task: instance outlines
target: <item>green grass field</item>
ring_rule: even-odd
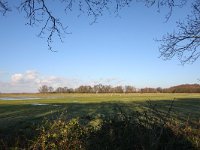
[[[199,122],[200,118],[200,94],[162,94],[158,93],[152,94],[144,94],[137,93],[133,94],[0,94],[0,98],[9,97],[18,98],[18,100],[0,100],[0,138],[4,139],[12,137],[17,137],[23,135],[27,138],[33,138],[35,132],[33,127],[40,125],[45,118],[52,120],[58,117],[62,113],[67,116],[68,119],[73,118],[85,116],[89,116],[95,118],[102,116],[110,116],[114,115],[118,113],[116,107],[117,105],[127,114],[132,111],[143,111],[146,106],[146,101],[151,100],[154,105],[160,110],[167,112],[172,100],[174,100],[173,107],[171,113],[174,118],[179,121],[182,122],[189,120],[191,124]],[[19,100],[23,97],[30,98],[42,98],[40,99]]]

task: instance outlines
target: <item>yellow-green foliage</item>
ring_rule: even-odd
[[[46,120],[46,121],[39,129],[39,135],[30,148],[31,149],[36,150],[40,149],[44,150],[48,149],[67,150],[80,150],[85,149],[85,146],[82,140],[82,137],[83,139],[85,133],[84,128],[80,126],[78,119],[75,118],[70,120],[69,122],[62,120],[62,118],[60,118],[51,122],[51,121]]]
[[[55,120],[46,120],[40,128],[39,126],[39,134],[29,147],[26,149],[37,150],[39,149],[44,150],[52,149],[57,150],[91,150],[96,149],[100,150],[109,149],[113,149],[122,150],[127,149],[148,150],[152,150],[167,149],[165,150],[178,149],[184,150],[193,149],[198,149],[200,141],[199,140],[200,136],[199,129],[195,129],[188,125],[187,123],[181,124],[167,115],[161,113],[156,109],[157,114],[153,115],[151,109],[145,113],[134,113],[131,115],[126,114],[125,112],[121,112],[115,115],[108,118],[90,118],[86,117],[82,118],[73,118],[67,121],[62,116]],[[81,120],[83,121],[81,124]]]

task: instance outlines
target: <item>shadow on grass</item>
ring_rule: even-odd
[[[177,119],[184,122],[186,121],[195,122],[199,122],[200,120],[200,98],[181,98],[177,99],[174,99],[173,107],[171,111],[171,114]],[[168,110],[168,108],[171,102],[171,100],[158,100],[156,101],[152,101],[150,102],[156,106],[156,107],[165,112],[169,111]],[[143,103],[144,105],[146,104],[144,103]]]
[[[18,145],[20,147],[24,148],[29,147],[28,140],[33,140],[40,135],[40,131],[35,129],[40,128],[43,124],[43,119],[45,118],[51,121],[58,119],[60,115],[65,116],[65,121],[67,122],[74,118],[80,117],[79,122],[86,134],[82,137],[77,136],[81,143],[84,143],[82,148],[89,149],[97,149],[101,150],[112,149],[116,150],[141,149],[195,149],[194,144],[189,140],[187,136],[167,126],[165,120],[164,120],[158,116],[154,117],[152,113],[143,112],[143,108],[149,108],[149,105],[143,102],[130,102],[126,103],[120,102],[105,102],[103,103],[88,103],[84,104],[78,103],[65,103],[55,107],[52,105],[41,106],[23,105],[6,105],[0,106],[0,148],[4,149],[7,145],[12,146]],[[185,118],[188,114],[190,112],[194,119],[198,119],[199,115],[200,99],[178,99],[174,101],[172,113],[176,113],[181,114],[182,117],[176,115],[172,117]],[[166,101],[152,101],[151,103],[156,107],[163,112],[168,112],[171,101],[164,100]],[[101,122],[100,127],[97,129],[88,130],[88,124],[100,118]],[[80,134],[79,132],[72,134]],[[66,147],[60,149],[68,149]]]
[[[115,118],[106,120],[100,130],[91,134],[89,138],[90,140],[88,149],[111,149],[115,150],[134,149],[150,149],[154,150],[159,149],[171,150],[173,149],[180,150],[199,149],[200,139],[200,122],[198,122],[200,118],[200,99],[191,99],[178,99],[173,101],[169,100],[161,101],[151,101],[151,106],[146,103],[136,103],[140,106],[150,109],[146,112],[140,112],[134,111],[131,106],[126,112],[131,112],[132,109],[132,114],[123,112],[125,119],[121,120]],[[182,118],[182,122],[187,121],[186,124],[182,123],[181,125],[172,121],[173,117],[178,118]],[[189,121],[192,124],[188,125],[188,113],[190,113],[191,117]],[[194,125],[194,131],[190,125]],[[193,124],[195,121],[197,124]],[[123,107],[123,103],[121,107]],[[131,115],[129,119],[129,115]]]
[[[159,150],[161,149],[166,150],[170,150],[174,149],[179,150],[184,150],[195,149],[195,148],[191,142],[187,138],[180,134],[175,134],[173,130],[168,127],[165,127],[161,125],[160,124],[146,127],[146,126],[141,123],[143,122],[137,123],[139,122],[132,122],[112,120],[109,122],[107,122],[103,124],[100,130],[91,133],[87,139],[86,144],[87,142],[86,149],[91,150],[95,149],[98,150],[134,150],[132,149],[141,150]]]

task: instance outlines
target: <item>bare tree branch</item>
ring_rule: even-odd
[[[99,17],[103,15],[104,11],[112,12],[109,10],[113,10],[114,13],[118,13],[120,9],[126,6],[130,6],[128,5],[134,0],[113,0],[115,1],[107,0],[79,0],[75,1],[71,0],[63,0],[61,1],[66,3],[65,12],[68,13],[68,11],[71,11],[73,6],[76,4],[78,4],[79,11],[84,14],[84,13],[90,17],[94,18],[91,24],[95,23]]]
[[[162,40],[159,40],[161,43],[160,49],[161,55],[165,60],[173,58],[174,56],[178,56],[179,59],[182,64],[188,63],[192,63],[197,60],[200,56],[200,9],[200,1],[196,1],[196,3],[192,6],[193,8],[192,15],[188,16],[186,20],[186,22],[178,22],[178,26],[179,32],[174,32],[163,36]]]
[[[162,40],[160,40],[162,43],[160,47],[161,56],[165,59],[170,59],[176,55],[178,56],[182,63],[189,62],[194,62],[200,55],[199,49],[200,25],[200,2],[197,0],[193,6],[193,10],[192,15],[187,17],[186,23],[179,22],[178,25],[179,32],[174,32],[170,34],[164,35]],[[46,36],[49,49],[53,51],[52,47],[52,43],[54,38],[59,38],[62,43],[63,37],[67,32],[67,27],[64,27],[63,22],[60,18],[56,16],[55,10],[51,12],[51,8],[48,4],[53,1],[47,0],[20,0],[18,9],[25,13],[28,21],[27,24],[31,26],[40,25],[41,26],[41,30],[38,35],[41,37]],[[135,0],[72,0],[60,0],[58,1],[54,1],[55,3],[59,3],[63,6],[64,10],[63,11],[67,14],[75,8],[79,9],[80,14],[85,14],[92,18],[91,24],[96,22],[100,16],[102,16],[105,11],[117,13],[123,8],[130,5]],[[159,12],[162,8],[168,8],[169,11],[166,16],[166,22],[172,16],[173,10],[177,7],[181,7],[186,4],[187,0],[136,0],[136,2],[143,2],[148,7],[156,6]],[[0,13],[4,14],[11,9],[9,9],[8,4],[6,0],[0,0]]]
[[[38,24],[38,23],[41,24],[43,23],[43,25],[39,34],[40,37],[44,35],[46,33],[48,33],[47,40],[48,46],[51,51],[53,51],[51,44],[52,44],[54,35],[55,36],[58,36],[62,43],[63,34],[66,33],[66,27],[64,27],[59,18],[55,17],[51,11],[49,9],[45,2],[45,0],[25,0],[20,4],[19,9],[19,10],[25,12],[27,20],[28,18],[28,22],[27,24],[31,26]]]
[[[0,0],[0,14],[1,12],[4,16],[5,15],[7,11],[11,11],[9,7],[8,6],[7,2],[3,0]]]
[[[53,51],[51,45],[53,41],[53,37],[54,39],[56,35],[61,41],[62,43],[63,39],[63,35],[68,32],[65,32],[67,28],[63,26],[63,24],[58,17],[57,17],[51,12],[49,7],[46,4],[47,0],[23,0],[20,4],[19,9],[21,12],[25,12],[28,21],[27,25],[33,26],[39,24],[44,24],[43,25],[39,34],[40,38],[41,37],[47,33],[48,33],[47,40],[48,46],[51,51]],[[66,6],[64,11],[67,13],[72,10],[72,7],[76,4],[78,4],[79,9],[80,13],[86,13],[88,16],[93,18],[93,20],[91,24],[95,23],[99,17],[103,15],[103,10],[108,10],[111,5],[111,0],[76,0],[78,1],[72,0],[60,0],[61,4],[65,6]],[[133,0],[117,0],[113,2],[117,3],[114,6],[116,5],[116,12],[120,11],[118,10],[120,9],[126,5],[127,5]]]
[[[147,7],[151,7],[155,5],[157,6],[157,11],[160,12],[160,11],[163,7],[168,8],[169,11],[168,12],[165,17],[166,18],[166,22],[168,21],[171,16],[174,9],[174,8],[179,7],[181,7],[185,5],[188,0],[138,0],[136,1],[145,2],[145,4]]]

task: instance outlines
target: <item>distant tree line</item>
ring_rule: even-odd
[[[164,93],[165,91],[166,90],[166,92],[175,93],[200,93],[200,85],[198,84],[185,84],[181,85],[175,86],[169,88],[169,89],[164,89]]]
[[[200,85],[198,84],[182,84],[180,85],[174,86],[167,88],[160,88],[162,87],[154,88],[142,88],[138,90],[138,92],[145,93],[200,93]]]
[[[55,89],[53,87],[45,85],[43,85],[39,88],[39,92],[42,93],[136,93],[137,91],[137,89],[135,87],[131,86],[117,86],[113,87],[109,85],[105,85],[99,84],[97,85],[92,86],[88,85],[82,85],[77,88],[60,87],[59,87]]]
[[[167,88],[160,88],[162,87],[154,88],[147,88],[149,87],[138,89],[133,86],[128,85],[124,86],[115,86],[98,84],[98,85],[91,86],[89,85],[82,85],[77,88],[59,87],[58,87],[54,89],[53,87],[45,85],[42,85],[39,89],[39,93],[200,93],[200,85],[198,84],[184,84]]]

